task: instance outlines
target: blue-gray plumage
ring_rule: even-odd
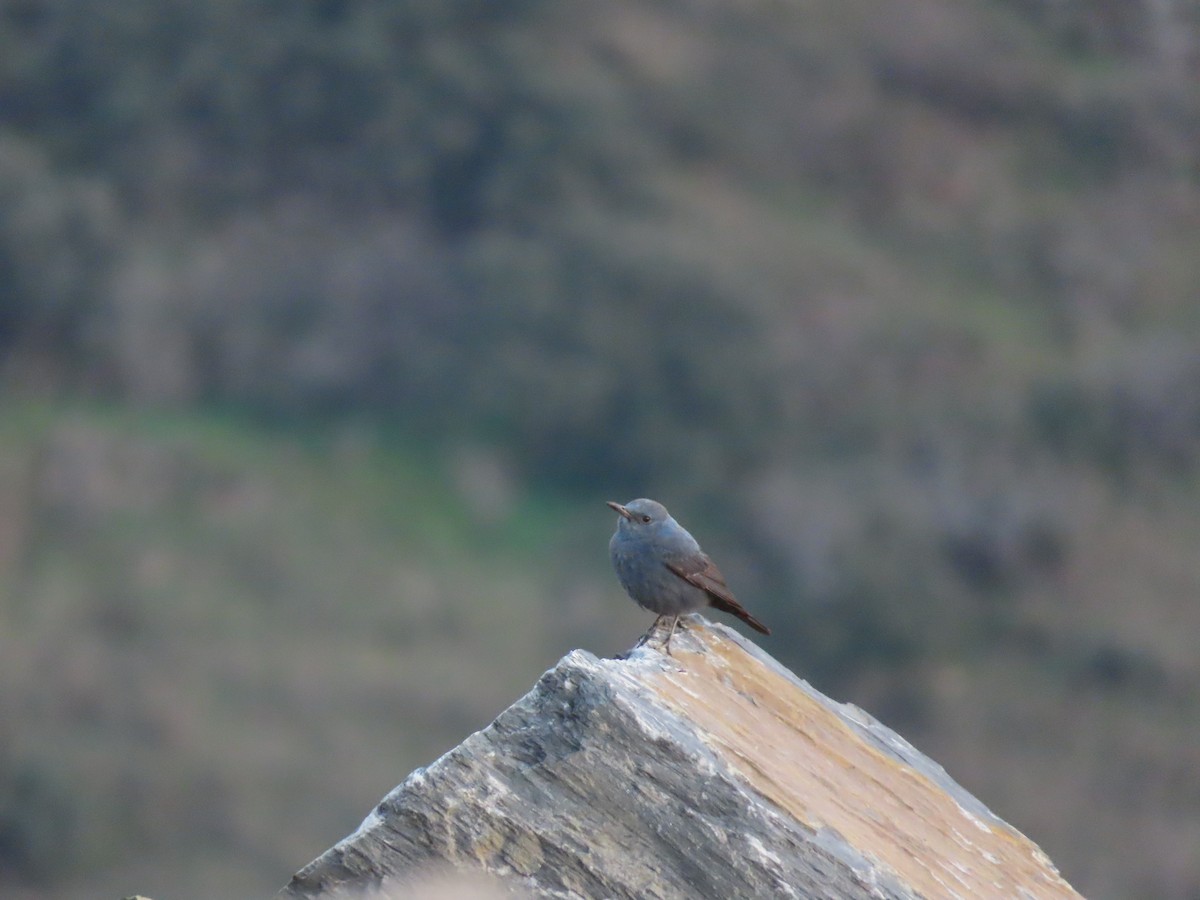
[[[735,616],[763,634],[770,634],[769,629],[746,611],[730,591],[723,576],[689,532],[680,525],[661,504],[653,500],[640,498],[623,505],[609,500],[608,505],[619,514],[617,528],[609,543],[610,556],[619,581],[632,599],[644,608],[659,615],[650,631],[666,616],[673,620],[664,646],[667,650],[680,616],[711,606]]]

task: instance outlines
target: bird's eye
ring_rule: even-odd
[[[647,524],[651,522],[651,516],[647,515],[643,515],[641,518],[643,523]]]

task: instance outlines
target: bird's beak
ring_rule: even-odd
[[[632,515],[626,507],[613,501],[607,501],[606,504],[620,515],[626,519],[632,519]]]

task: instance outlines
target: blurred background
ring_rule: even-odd
[[[902,733],[1045,850],[1090,898],[1200,898],[1200,4],[1186,0],[821,0],[799,4],[669,0],[386,3],[382,0],[6,0],[0,21],[0,894],[16,898],[264,896],[351,829],[396,782],[490,721],[572,647],[610,655],[630,646],[651,621],[621,594],[606,557],[615,518],[604,500],[663,499],[717,559],[745,604],[775,629],[763,646],[830,696],[859,704]]]

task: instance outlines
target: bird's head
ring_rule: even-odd
[[[650,499],[640,498],[631,501],[624,505],[608,500],[607,505],[619,514],[618,525],[619,530],[639,532],[650,532],[672,519],[664,505]]]

